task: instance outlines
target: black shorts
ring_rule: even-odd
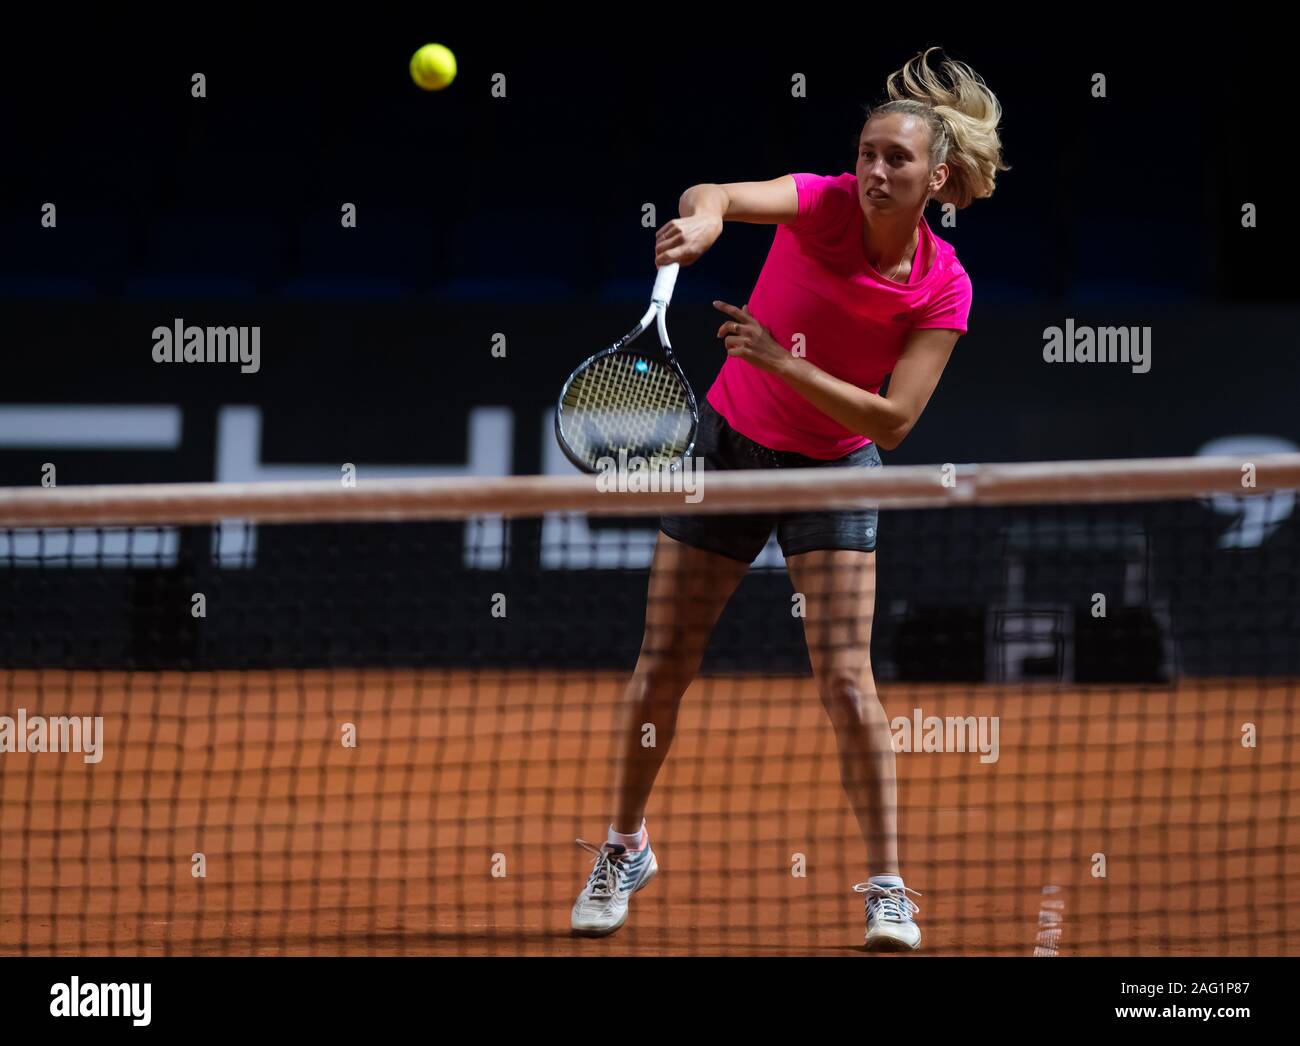
[[[775,525],[779,544],[785,557],[811,551],[847,549],[871,552],[875,550],[878,515],[877,509],[836,510],[746,515],[695,514],[662,516],[659,527],[665,534],[689,546],[713,552],[750,564],[765,546]],[[773,451],[736,432],[721,415],[703,400],[694,455],[704,461],[704,471],[755,468],[820,467],[881,468],[882,461],[874,441],[839,459],[829,461],[810,458],[790,451]]]

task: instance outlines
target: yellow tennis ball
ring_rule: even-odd
[[[457,68],[456,58],[451,50],[441,44],[431,43],[420,48],[412,57],[410,63],[410,71],[413,81],[424,90],[440,90],[449,85],[456,76]]]

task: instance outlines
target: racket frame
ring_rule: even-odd
[[[651,303],[638,323],[614,343],[589,357],[576,367],[565,381],[557,398],[554,422],[555,435],[560,448],[570,462],[582,471],[593,475],[596,471],[572,451],[563,436],[561,428],[561,414],[565,398],[577,377],[589,366],[599,359],[621,352],[647,357],[655,356],[656,352],[632,351],[626,348],[647,330],[652,322],[656,325],[660,343],[657,354],[666,361],[685,389],[687,402],[691,415],[691,427],[686,446],[681,455],[682,459],[692,454],[698,433],[699,419],[698,405],[693,388],[672,350],[667,330],[666,313],[679,269],[679,263],[672,263],[659,269],[652,293]],[[677,462],[669,467],[674,472],[680,467]]]

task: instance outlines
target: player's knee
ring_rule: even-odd
[[[665,650],[643,650],[634,674],[639,683],[637,692],[642,701],[659,704],[668,702],[675,705],[691,681],[698,666],[699,658],[688,652]]]
[[[822,701],[833,722],[837,725],[853,725],[865,723],[871,714],[869,703],[875,700],[874,694],[865,692],[857,674],[846,671],[833,671],[819,681]]]

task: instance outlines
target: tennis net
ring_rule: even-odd
[[[605,491],[589,476],[500,479],[81,488],[0,494],[0,954],[853,954],[863,949],[864,899],[852,886],[888,870],[891,827],[928,954],[1279,954],[1300,952],[1300,778],[1296,712],[1300,702],[1300,454],[1256,458],[780,471],[703,477],[696,501],[679,490]],[[656,514],[765,517],[880,506],[877,553],[802,552],[788,569],[771,541],[748,571],[656,548]],[[578,836],[600,846],[620,801],[657,770],[644,814],[660,875],[631,901],[628,924],[602,941],[573,937],[569,912],[593,865]],[[861,671],[870,630],[871,674]]]

